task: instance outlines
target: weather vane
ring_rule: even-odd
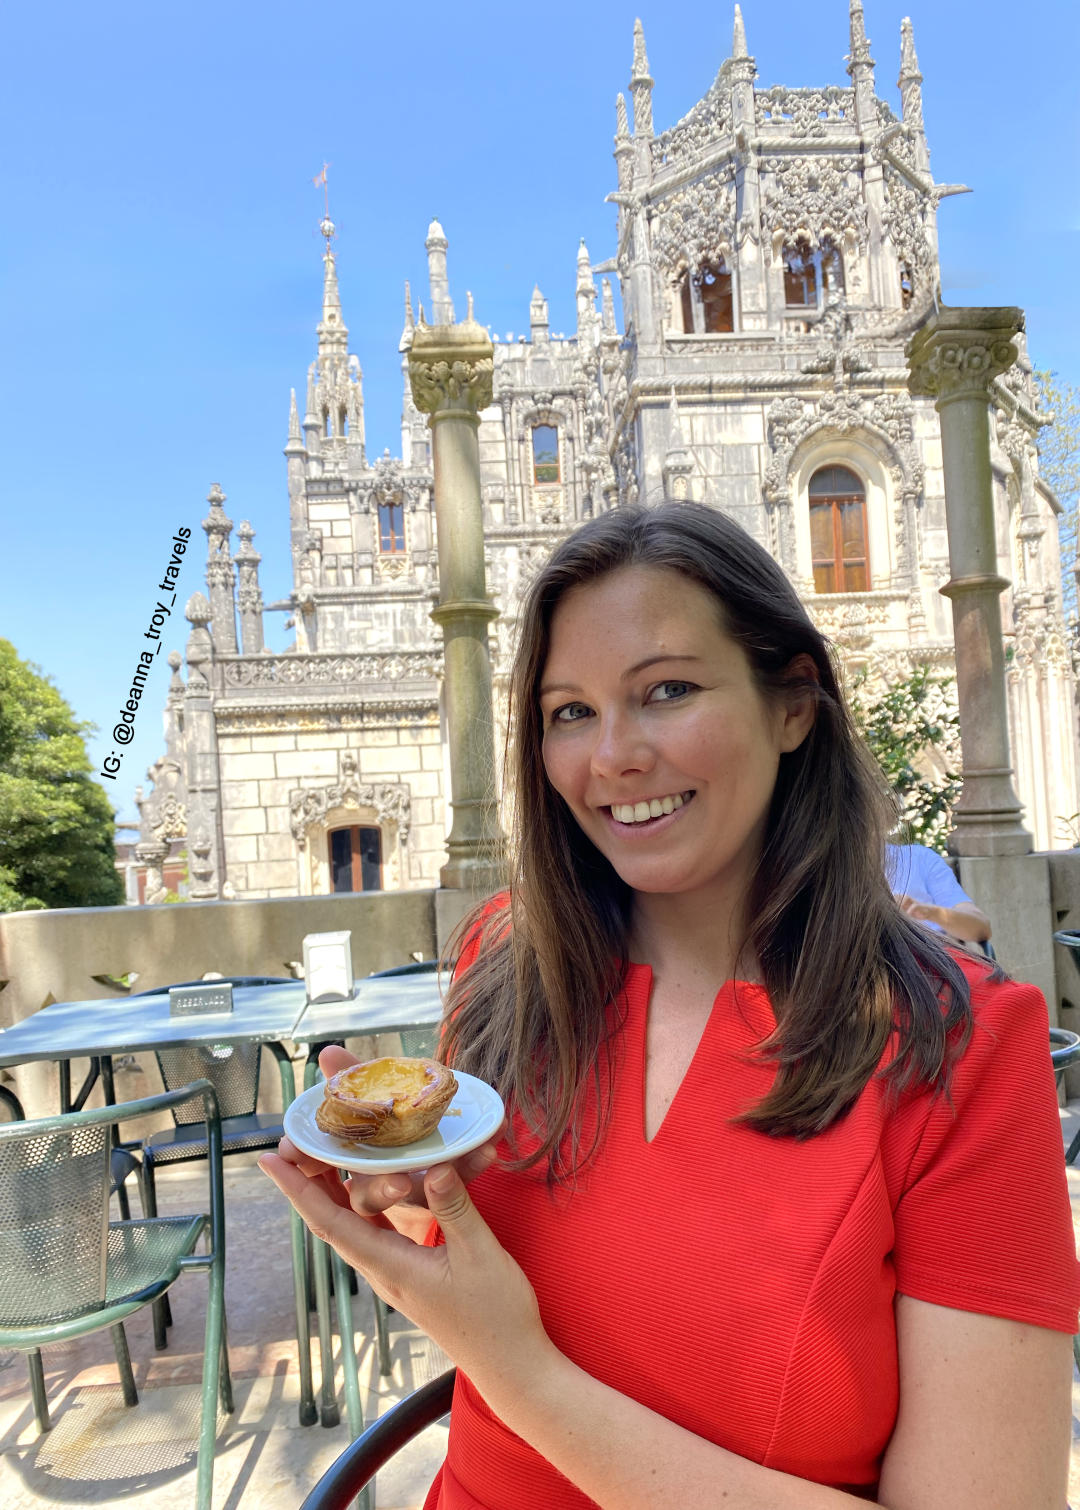
[[[328,189],[328,169],[330,165],[324,161],[321,172],[312,179],[314,186],[322,186],[324,191],[324,217],[319,229],[326,241],[327,252],[329,253],[332,240],[336,234],[336,228],[329,214]]]

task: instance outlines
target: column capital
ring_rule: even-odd
[[[989,398],[990,383],[1016,361],[1018,354],[1015,338],[1024,328],[1024,312],[1017,307],[969,308],[943,306],[935,310],[907,344],[906,354],[910,368],[908,386],[912,396],[932,397],[939,406],[960,398]]]
[[[415,328],[407,359],[413,400],[419,410],[435,418],[446,412],[468,412],[475,416],[493,400],[493,344],[485,329],[470,317],[454,325],[429,326],[421,324]]]

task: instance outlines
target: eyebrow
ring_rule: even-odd
[[[699,662],[701,657],[690,654],[659,653],[643,659],[626,670],[620,677],[621,682],[629,680],[642,671],[656,664],[676,662]],[[554,692],[577,692],[581,690],[576,684],[560,683],[545,683],[539,688],[538,696],[542,697]]]

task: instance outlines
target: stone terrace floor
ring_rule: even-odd
[[[132,1410],[122,1404],[109,1333],[103,1332],[43,1353],[53,1430],[39,1437],[33,1418],[24,1356],[0,1352],[0,1505],[5,1510],[29,1510],[60,1505],[192,1510],[206,1278],[184,1275],[171,1292],[174,1322],[167,1351],[155,1353],[148,1307],[126,1324],[140,1401]],[[300,1427],[297,1418],[297,1378],[288,1231],[283,1200],[254,1166],[253,1155],[226,1160],[228,1240],[227,1309],[237,1411],[231,1419],[220,1417],[215,1472],[214,1510],[297,1510],[306,1493],[349,1441],[338,1374],[342,1422],[337,1428]],[[354,1300],[365,1421],[446,1368],[445,1356],[400,1316],[391,1316],[393,1376],[381,1381],[374,1358],[370,1299],[363,1284]],[[417,1510],[443,1456],[446,1428],[436,1424],[379,1475],[376,1487],[377,1510]],[[203,1169],[194,1164],[158,1174],[161,1212],[203,1209],[206,1199]],[[1074,1383],[1072,1503],[1080,1507],[1080,1377]],[[1080,1125],[1080,1101],[1061,1113],[1066,1141]],[[1080,1168],[1069,1172],[1075,1223],[1080,1236]]]

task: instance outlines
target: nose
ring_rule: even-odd
[[[648,771],[654,763],[655,755],[638,720],[621,709],[602,716],[596,720],[596,734],[590,757],[591,771],[597,776],[609,779]]]

